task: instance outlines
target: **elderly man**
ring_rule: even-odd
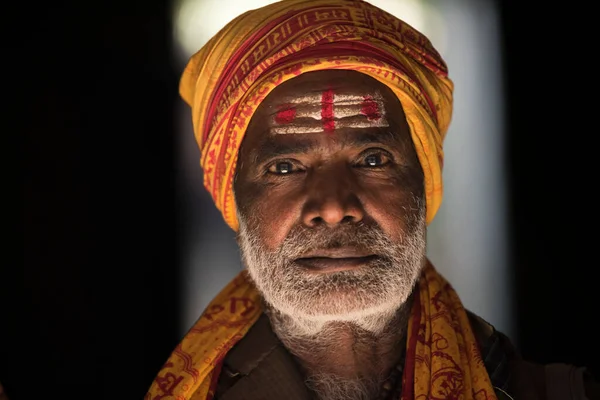
[[[206,185],[228,224],[236,231],[245,268],[210,304],[167,361],[150,388],[145,399],[511,399],[582,399],[594,389],[582,369],[567,365],[538,366],[521,360],[504,335],[464,308],[456,292],[426,258],[426,230],[441,203],[442,191],[443,140],[451,118],[453,85],[444,62],[428,40],[404,22],[366,2],[346,0],[285,0],[244,14],[233,20],[192,57],[181,79],[181,95],[192,108],[194,130],[201,150]]]

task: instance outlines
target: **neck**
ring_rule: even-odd
[[[361,384],[367,392],[377,393],[383,382],[400,361],[405,348],[405,340],[412,301],[412,294],[408,300],[395,310],[365,317],[360,320],[318,322],[299,319],[268,308],[267,313],[274,331],[284,345],[294,356],[304,371],[308,381],[313,383],[314,391],[329,390],[335,387]],[[328,396],[321,397],[333,398],[337,396]],[[354,385],[351,390],[356,392]],[[322,389],[318,386],[328,386]]]

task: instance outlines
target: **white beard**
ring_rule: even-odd
[[[336,228],[311,229],[303,227],[295,228],[276,251],[269,251],[253,228],[249,220],[239,213],[240,228],[238,238],[242,259],[254,283],[270,308],[289,317],[295,326],[293,330],[298,336],[311,336],[319,332],[329,322],[351,322],[370,332],[376,333],[380,332],[410,295],[424,265],[426,244],[425,237],[426,224],[425,217],[425,206],[419,201],[418,211],[407,224],[410,228],[405,232],[400,243],[395,243],[377,226],[360,223]],[[293,261],[312,250],[341,246],[358,246],[380,256],[364,267],[325,274],[311,274],[296,265]]]
[[[370,400],[374,398],[378,395],[380,390],[381,380],[377,379],[364,380],[350,379],[345,379],[332,374],[318,374],[310,377],[306,382],[308,386],[316,395],[319,400]]]

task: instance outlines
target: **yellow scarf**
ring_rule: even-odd
[[[475,400],[497,400],[496,396],[483,362],[465,310],[457,294],[448,282],[428,263],[423,271],[418,284],[418,295],[415,300],[409,321],[405,364],[403,378],[402,400],[446,399]],[[222,361],[227,353],[247,332],[262,312],[260,296],[243,271],[217,295],[171,355],[153,382],[144,400],[210,400],[214,395]]]

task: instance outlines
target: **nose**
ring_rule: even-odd
[[[358,196],[358,187],[352,176],[352,172],[348,166],[333,168],[321,168],[312,171],[307,184],[308,193],[302,211],[302,222],[309,227],[315,227],[322,225],[333,227],[342,223],[357,223],[363,219],[365,213],[361,202]]]

